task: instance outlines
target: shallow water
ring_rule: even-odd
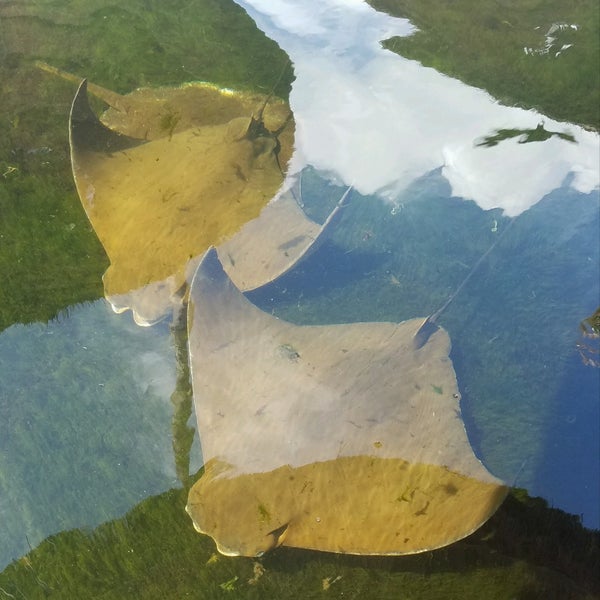
[[[433,314],[454,294],[479,259],[494,246],[437,320],[450,334],[464,422],[474,452],[492,474],[580,518],[587,528],[600,528],[599,370],[583,364],[577,350],[580,324],[599,304],[599,145],[597,133],[527,110],[501,105],[485,92],[380,48],[380,40],[413,32],[410,22],[380,14],[362,2],[254,2],[239,2],[260,29],[289,55],[295,75],[289,98],[298,129],[291,174],[301,174],[303,209],[321,223],[349,184],[354,188],[338,222],[314,253],[281,278],[247,296],[257,307],[300,325],[404,320]],[[265,88],[276,79],[284,61],[279,53],[277,67],[235,65],[224,39],[220,55],[207,62],[200,38],[220,38],[213,21],[196,17],[215,8],[208,2],[183,4],[180,12],[164,12],[150,3],[121,10],[107,3],[30,2],[0,3],[3,113],[0,122],[6,133],[0,147],[1,270],[4,306],[0,336],[0,563],[3,567],[55,532],[92,527],[121,516],[144,499],[181,486],[184,478],[203,464],[197,433],[188,459],[190,427],[197,427],[177,402],[187,393],[177,380],[177,339],[166,322],[147,329],[135,326],[129,313],[114,315],[102,297],[101,276],[107,264],[76,196],[69,169],[66,120],[74,86],[37,72],[31,61],[39,58],[124,93],[140,85],[172,84],[209,78],[222,85]],[[480,143],[500,130],[534,131],[541,123],[546,131],[564,134],[533,143],[514,136],[489,147]],[[278,51],[261,42],[251,49],[267,55]],[[238,47],[235,56],[254,54]],[[72,43],[57,42],[59,33]]]

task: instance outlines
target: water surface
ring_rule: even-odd
[[[477,455],[493,474],[580,518],[586,527],[600,528],[599,370],[583,365],[577,350],[579,323],[599,306],[599,145],[597,133],[525,109],[502,106],[487,93],[381,48],[381,40],[413,33],[410,22],[386,16],[362,2],[252,2],[237,3],[292,60],[295,78],[289,96],[298,130],[291,174],[301,173],[305,211],[321,222],[349,184],[354,190],[337,226],[313,255],[280,280],[248,295],[260,307],[296,324],[398,321],[432,314],[448,300],[483,254],[496,244],[438,320],[450,335],[467,434]],[[143,499],[181,486],[183,462],[178,455],[195,420],[177,413],[178,340],[165,322],[153,328],[137,328],[129,314],[114,315],[102,298],[101,277],[107,262],[76,197],[69,170],[66,130],[72,86],[37,72],[31,61],[42,59],[124,93],[140,85],[174,84],[197,79],[265,90],[275,83],[286,57],[263,37],[247,51],[254,32],[240,40],[219,43],[221,15],[210,2],[183,3],[180,14],[153,5],[118,8],[105,1],[89,5],[21,2],[0,4],[3,98],[0,194],[3,329],[0,338],[0,565],[21,557],[50,534],[75,528],[91,528],[119,517]],[[232,8],[241,31],[256,31],[241,9]],[[195,473],[203,461],[197,441],[192,447],[190,472]],[[491,145],[484,144],[501,131],[518,131]],[[552,134],[539,141],[526,141],[539,128]],[[208,61],[200,39],[213,40]],[[56,43],[61,34],[73,44]]]

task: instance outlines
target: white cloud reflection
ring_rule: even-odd
[[[296,77],[290,98],[297,124],[297,150],[292,163],[292,171],[299,171],[307,164],[332,173],[364,194],[377,193],[392,201],[416,178],[440,166],[450,184],[454,195],[473,200],[484,209],[502,208],[508,216],[517,216],[564,182],[568,174],[573,172],[569,184],[585,194],[599,186],[600,152],[598,135],[571,124],[559,123],[536,112],[502,106],[486,93],[380,48],[380,41],[393,35],[408,35],[414,30],[407,21],[379,13],[360,0],[237,0],[255,20],[261,29],[287,52],[293,61]],[[478,141],[500,129],[535,129],[543,120],[546,130],[571,133],[577,143],[554,137],[544,142],[520,144],[516,138],[505,140],[492,147],[477,147]]]

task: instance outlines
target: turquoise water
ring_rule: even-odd
[[[137,328],[128,318],[115,316],[102,299],[96,303],[77,306],[47,324],[15,325],[2,332],[0,347],[3,370],[2,397],[10,402],[3,403],[2,478],[4,561],[28,550],[27,541],[34,546],[50,533],[75,527],[92,526],[121,514],[143,498],[169,488],[176,482],[171,445],[171,409],[168,401],[175,383],[175,366],[168,336],[156,331]]]
[[[118,518],[144,500],[186,485],[203,463],[197,431],[190,451],[194,415],[188,418],[181,335],[164,322],[149,328],[135,326],[130,313],[114,314],[102,296],[101,278],[107,263],[78,200],[70,175],[67,133],[68,109],[74,86],[37,71],[32,60],[43,60],[124,93],[136,87],[205,79],[264,90],[280,75],[283,53],[266,40],[271,37],[291,58],[295,77],[289,97],[297,125],[296,151],[290,170],[302,179],[301,204],[307,214],[321,224],[349,185],[354,186],[335,226],[328,230],[317,249],[278,280],[246,295],[259,308],[298,325],[408,320],[433,314],[452,298],[437,320],[452,339],[451,358],[460,388],[462,416],[473,451],[493,475],[575,516],[588,528],[600,528],[599,370],[583,364],[576,346],[583,341],[578,324],[600,304],[599,258],[598,134],[533,112],[499,105],[485,93],[380,49],[379,40],[412,32],[410,23],[376,13],[364,3],[273,6],[258,1],[238,3],[258,25],[258,30],[239,7],[226,9],[208,2],[186,3],[169,13],[147,2],[120,10],[105,2],[87,6],[56,2],[0,3],[2,89],[6,108],[2,118],[0,200],[3,306],[0,360],[0,567],[24,556],[50,535],[74,529],[87,531]],[[546,129],[574,137],[575,142],[556,136],[531,144],[508,138],[491,148],[477,144],[501,129],[534,130],[541,121]],[[310,574],[312,557],[288,563]],[[212,60],[201,58],[209,41]],[[57,42],[60,31],[73,45]],[[264,66],[270,53],[276,66]]]

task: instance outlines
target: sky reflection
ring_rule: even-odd
[[[290,98],[297,124],[297,148],[290,171],[295,172],[310,164],[355,187],[362,194],[377,193],[393,203],[413,180],[439,167],[451,185],[453,195],[473,200],[483,209],[502,208],[508,217],[520,214],[563,183],[571,172],[568,184],[584,194],[598,187],[600,155],[598,135],[571,124],[559,123],[534,111],[502,106],[484,91],[467,85],[381,48],[379,41],[394,35],[409,35],[414,29],[408,21],[379,13],[362,1],[312,0],[300,4],[289,1],[272,3],[265,0],[238,0],[262,30],[288,53],[294,65],[296,77]],[[506,140],[493,147],[476,146],[482,138],[506,128],[533,129],[542,122],[547,129],[573,134],[576,143],[554,137],[544,142],[519,144],[517,139]]]

